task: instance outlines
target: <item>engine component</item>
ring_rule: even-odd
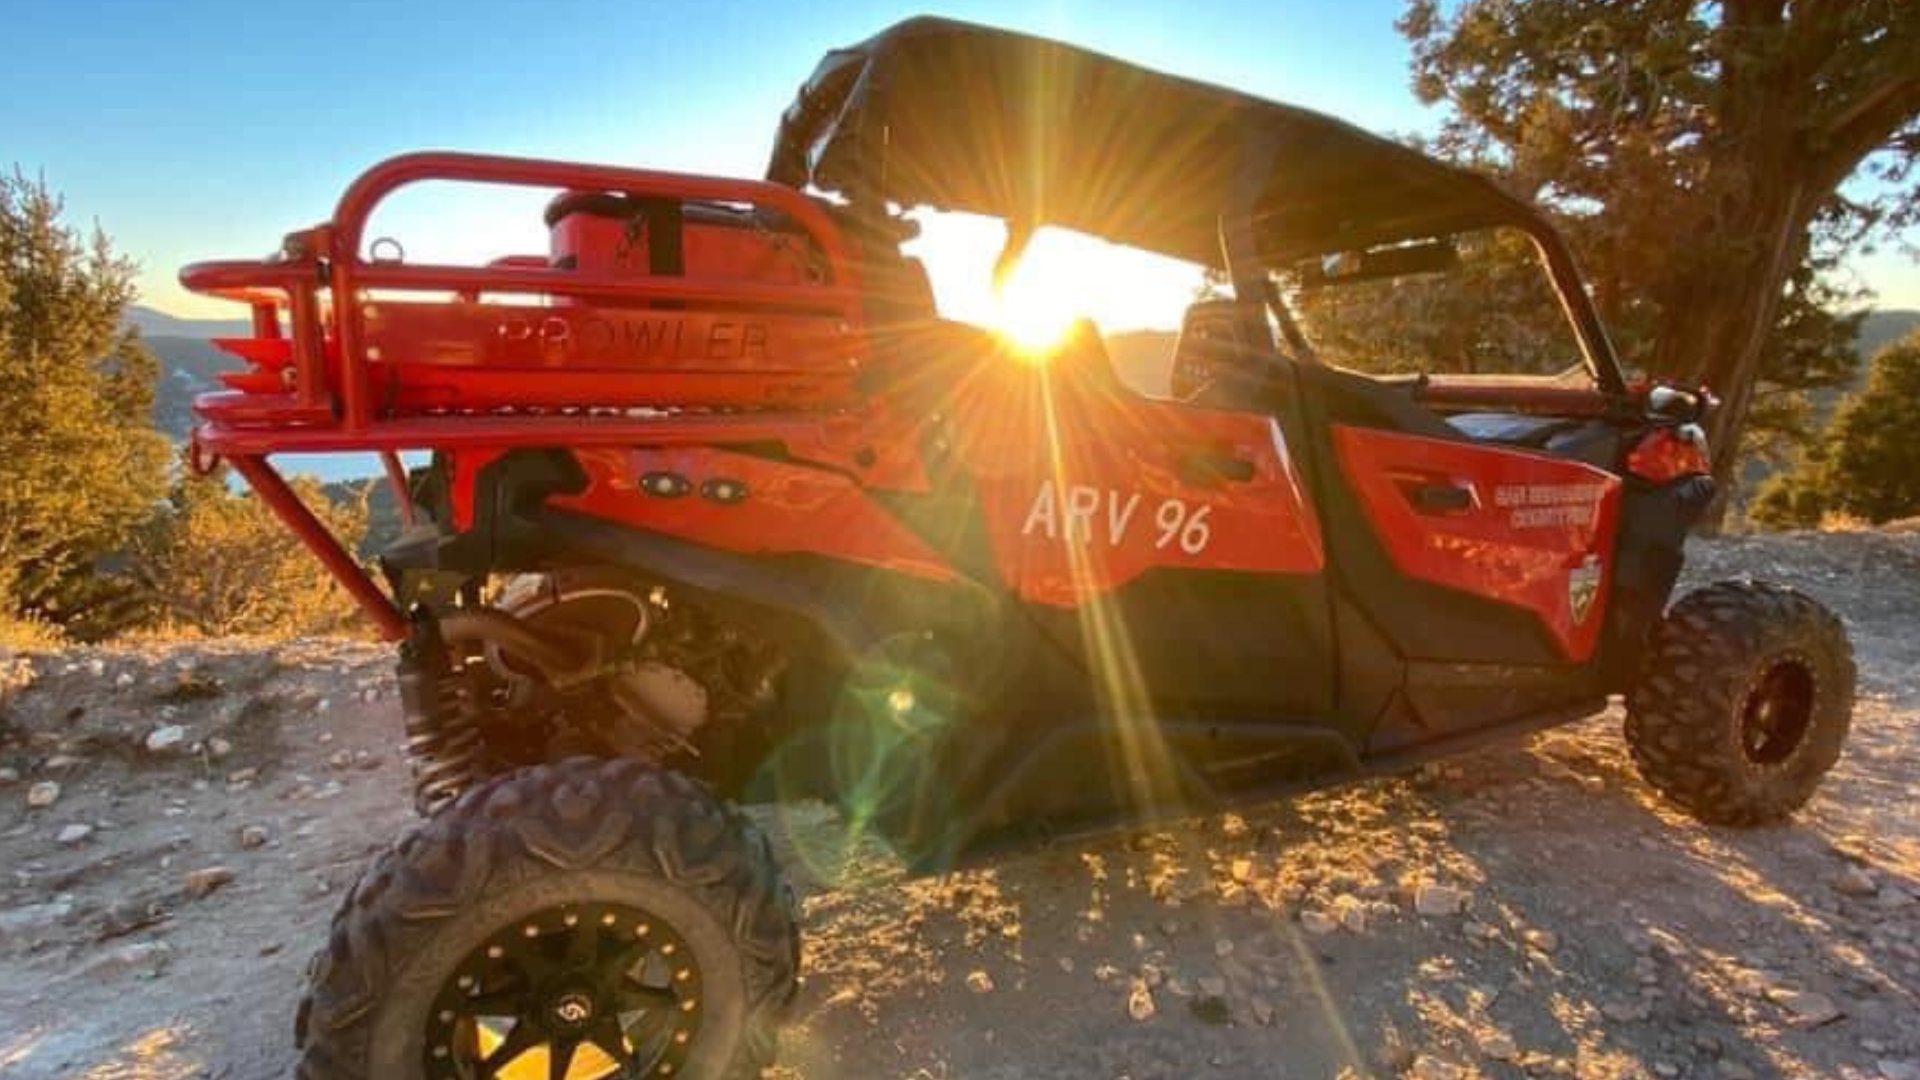
[[[699,756],[695,738],[714,720],[740,721],[768,704],[780,662],[777,651],[672,599],[663,588],[650,587],[617,570],[589,569],[517,576],[507,582],[492,610],[502,622],[488,625],[522,630],[536,642],[498,637],[483,646],[487,665],[515,706],[524,707],[557,689],[566,697],[561,705],[569,735],[587,735],[600,751],[654,762],[676,756]],[[554,651],[581,659],[558,661]]]

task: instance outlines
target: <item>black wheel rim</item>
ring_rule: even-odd
[[[424,1050],[426,1076],[434,1080],[630,1080],[675,1076],[682,1070],[702,1023],[701,974],[691,950],[673,928],[648,912],[624,905],[570,905],[543,911],[504,928],[468,953],[442,986],[429,1015]]]
[[[1804,742],[1811,724],[1815,686],[1812,673],[1804,663],[1792,659],[1776,662],[1766,669],[1749,694],[1743,708],[1741,728],[1742,748],[1749,761],[1762,765],[1778,765],[1788,760]]]

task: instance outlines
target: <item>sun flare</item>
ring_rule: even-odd
[[[1071,281],[1029,257],[1020,261],[997,290],[991,315],[992,328],[1011,342],[1023,356],[1040,357],[1051,352],[1067,338],[1081,314]]]
[[[997,289],[992,269],[1005,240],[1005,227],[1000,221],[957,213],[922,212],[915,217],[923,233],[904,252],[924,260],[943,316],[997,331],[1020,353],[1042,358],[1068,335],[1077,319],[1091,319],[1103,333],[1176,328],[1201,276],[1192,264],[1119,246],[1064,229],[1043,226]]]

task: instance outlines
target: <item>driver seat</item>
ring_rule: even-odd
[[[1265,331],[1266,314],[1260,303],[1245,303],[1230,299],[1199,300],[1187,308],[1173,351],[1169,391],[1174,400],[1190,401],[1221,377],[1258,371],[1270,356],[1270,337],[1263,343],[1259,335]]]

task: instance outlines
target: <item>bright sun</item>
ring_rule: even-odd
[[[994,289],[992,268],[1007,236],[1002,221],[963,213],[917,212],[922,235],[907,246],[906,253],[921,258],[928,269],[943,316],[998,330],[1022,353],[1040,358],[1070,332],[1076,319],[1091,318],[1104,332],[1177,327],[1201,275],[1192,264],[1117,245],[1057,227],[1041,227],[999,290]]]
[[[1060,273],[1059,260],[1037,259],[1030,253],[1013,268],[997,291],[991,315],[992,326],[1026,356],[1045,355],[1065,340],[1081,313],[1074,277]]]

